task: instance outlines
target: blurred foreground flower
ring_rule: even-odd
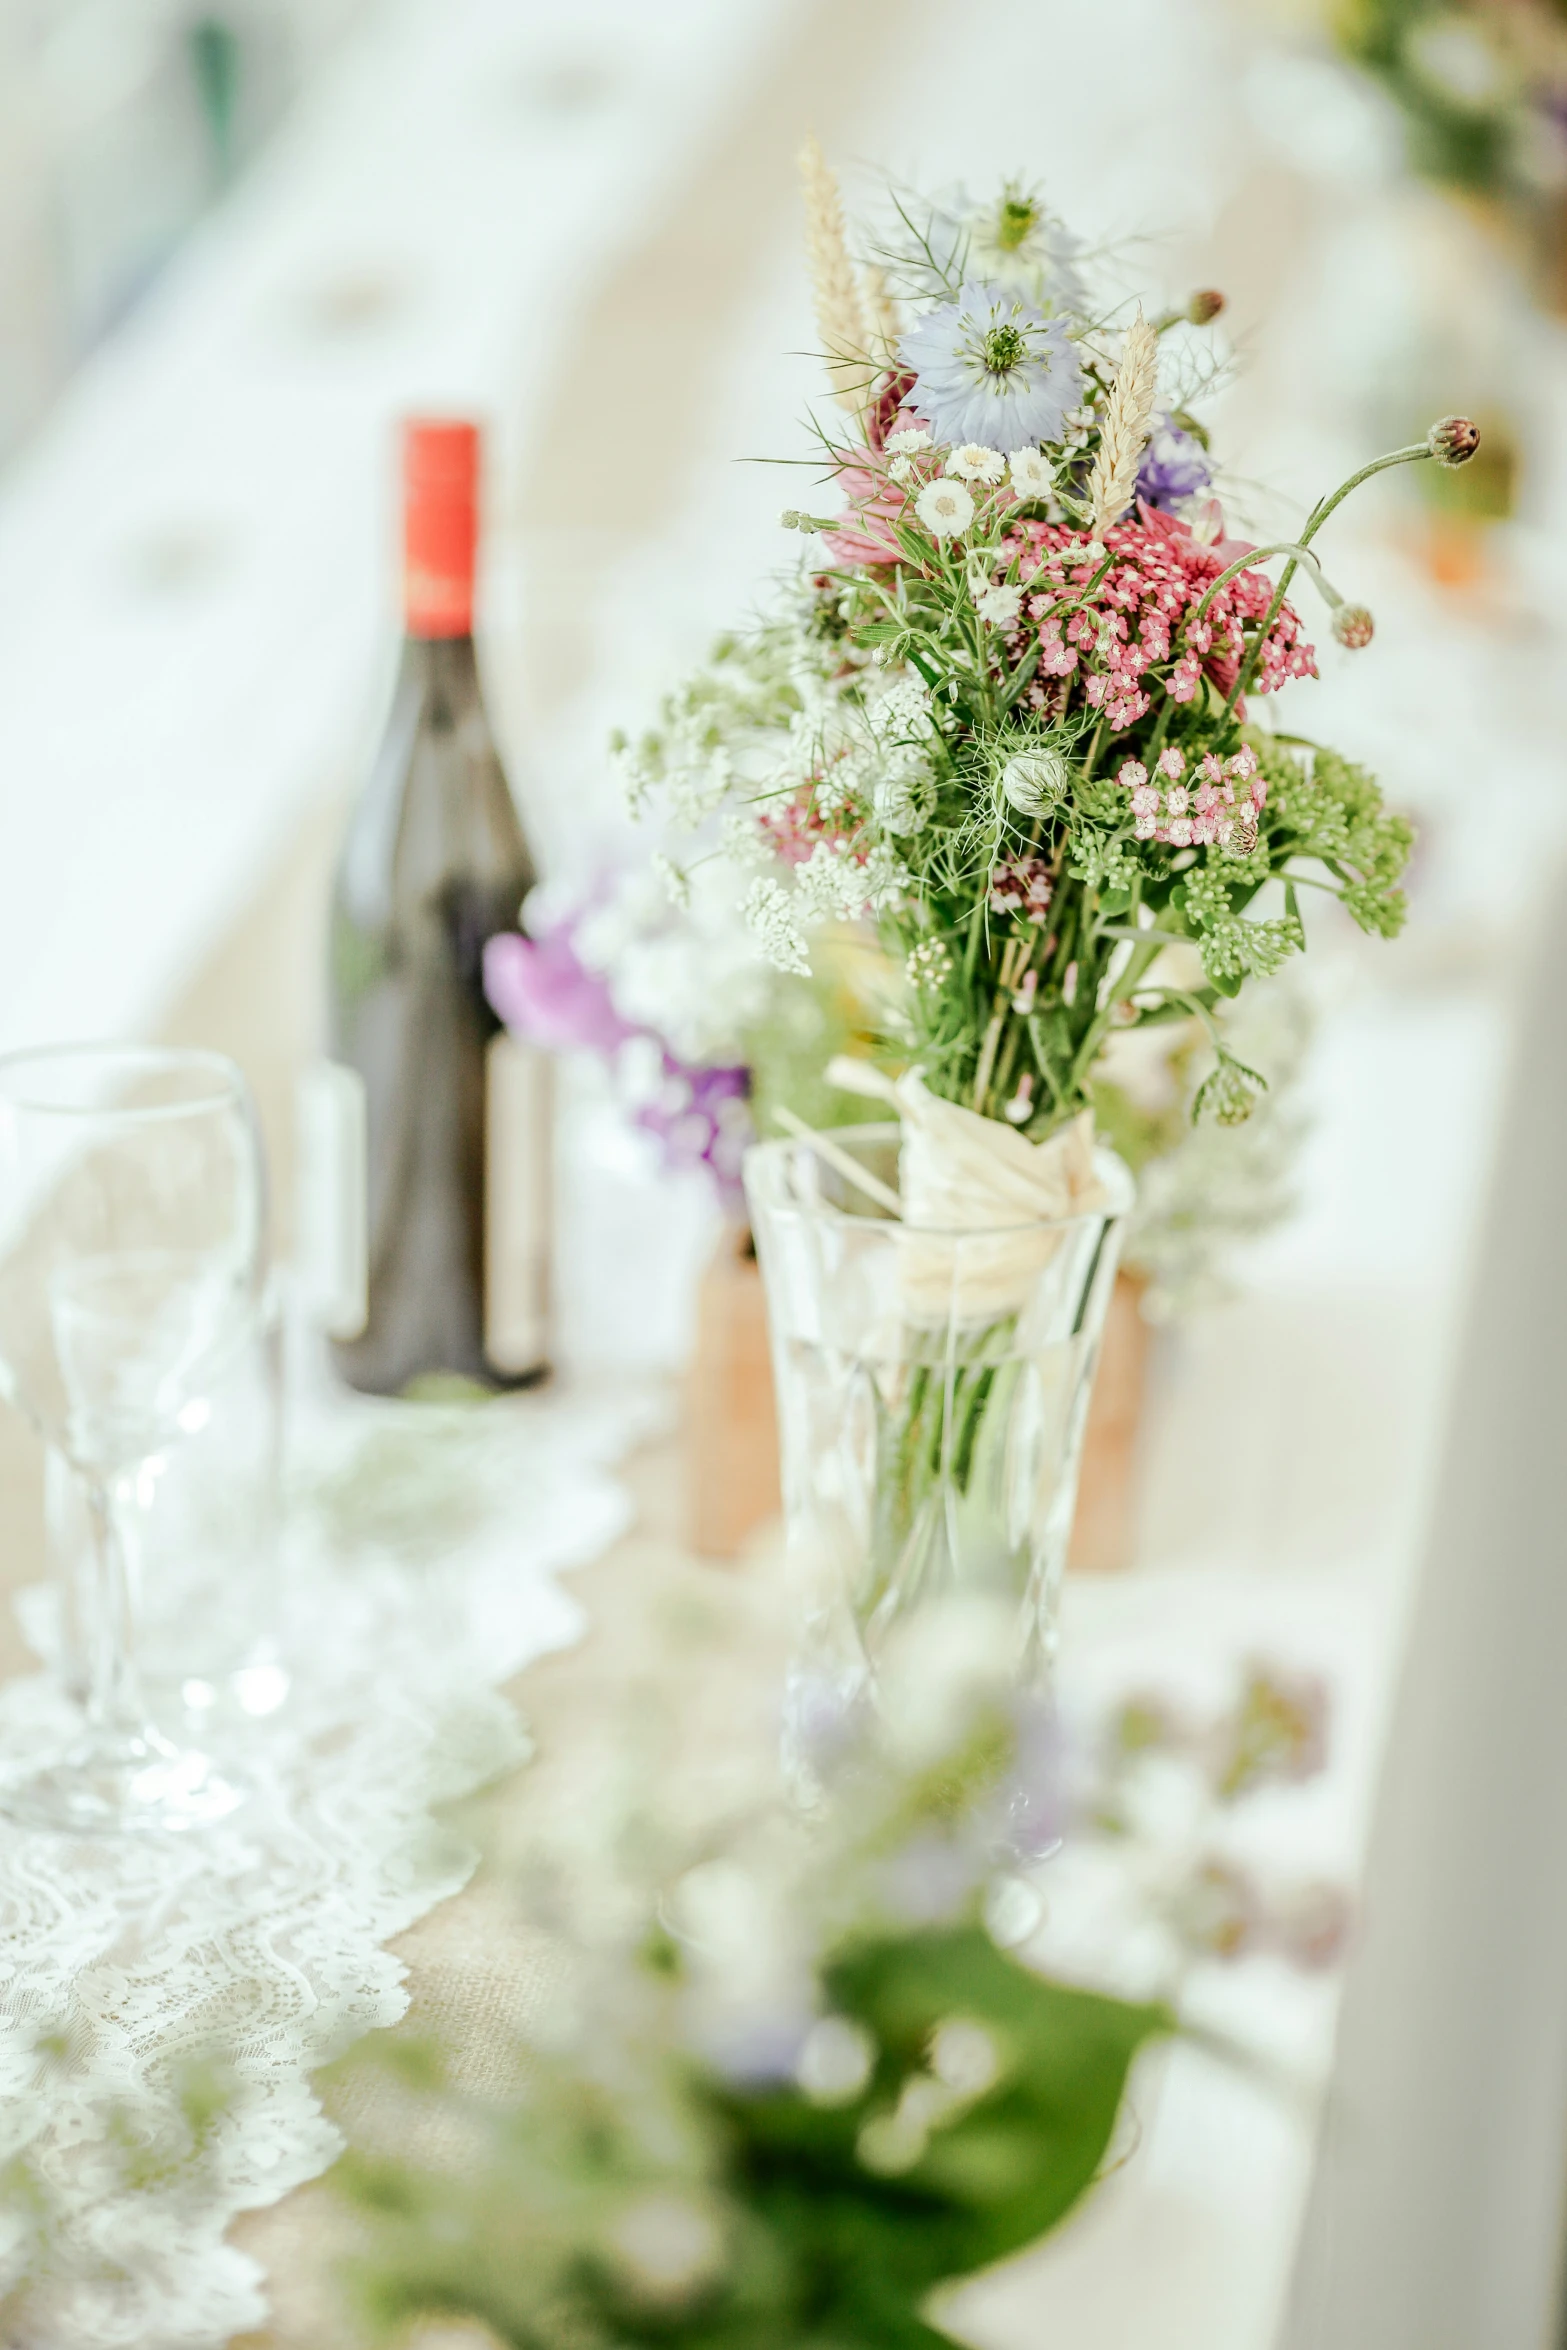
[[[810,1822],[783,1807],[645,1884],[610,1934],[577,1931],[566,1954],[569,1990],[516,2055],[514,2094],[478,2094],[442,2049],[379,2035],[349,2059],[358,2142],[335,2176],[369,2226],[353,2281],[359,2305],[388,2333],[417,2320],[475,2319],[518,2350],[672,2344],[691,2350],[796,2350],[806,2341],[862,2350],[942,2342],[918,2312],[933,2288],[1006,2256],[1059,2223],[1102,2166],[1137,2050],[1176,2027],[1168,2007],[1048,1982],[998,1947],[983,1920],[1017,1851],[1016,1820],[1037,1826],[1057,1780],[1053,1732],[1028,1714],[972,1605],[890,1662],[889,1727],[845,1725],[829,1804]],[[617,1840],[623,1870],[655,1842]]]

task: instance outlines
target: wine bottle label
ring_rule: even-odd
[[[303,1304],[313,1323],[337,1340],[359,1337],[368,1320],[368,1253],[367,1112],[364,1082],[356,1071],[342,1064],[322,1061],[303,1073],[297,1094],[297,1264]]]
[[[548,1365],[550,1345],[550,1266],[553,1211],[553,1067],[549,1056],[526,1041],[502,1031],[488,1044],[486,1064],[485,1337],[485,1354],[495,1371],[518,1378]]]

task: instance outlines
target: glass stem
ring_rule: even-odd
[[[85,1475],[82,1484],[91,1541],[82,1631],[88,1668],[86,1712],[90,1731],[99,1742],[116,1744],[147,1736],[148,1723],[134,1656],[134,1607],[130,1565],[113,1481]]]

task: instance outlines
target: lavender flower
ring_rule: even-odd
[[[636,1032],[618,1013],[607,980],[584,965],[575,948],[572,925],[567,923],[537,938],[506,932],[489,939],[484,951],[483,972],[486,997],[505,1024],[551,1051],[583,1050],[611,1055]]]
[[[658,1142],[665,1167],[676,1170],[704,1168],[712,1178],[727,1211],[741,1213],[740,1161],[755,1132],[749,1108],[750,1068],[739,1064],[704,1065],[679,1058],[653,1031],[625,1019],[617,1008],[608,980],[584,961],[576,943],[578,913],[536,938],[507,932],[489,940],[484,953],[484,983],[489,1002],[507,1025],[552,1052],[583,1050],[611,1060],[631,1101],[634,1123]]]
[[[916,376],[907,404],[928,421],[938,443],[976,442],[1005,454],[1061,439],[1067,414],[1077,405],[1083,390],[1083,373],[1065,323],[1045,317],[1029,303],[992,284],[966,282],[955,301],[943,302],[920,318],[900,342],[900,362]]]
[[[744,1066],[701,1067],[684,1063],[650,1039],[659,1054],[659,1083],[635,1111],[635,1124],[659,1142],[665,1165],[674,1170],[704,1168],[713,1177],[725,1206],[738,1214],[742,1204],[740,1172],[743,1153],[755,1136],[749,1105],[751,1074]]]
[[[1144,449],[1138,469],[1136,495],[1149,506],[1169,510],[1178,508],[1184,501],[1203,492],[1211,485],[1213,469],[1206,451],[1196,437],[1165,416],[1158,421]]]

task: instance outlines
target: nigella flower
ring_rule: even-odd
[[[1137,496],[1149,506],[1168,510],[1205,491],[1212,482],[1212,464],[1198,438],[1164,416],[1157,423],[1142,453],[1137,476]]]
[[[927,243],[954,273],[959,269],[1030,300],[1047,315],[1088,310],[1088,292],[1076,265],[1082,245],[1046,207],[1038,191],[1009,180],[996,198],[981,204],[959,188],[934,214]]]
[[[916,375],[909,403],[927,420],[938,443],[977,443],[1006,454],[1058,439],[1083,390],[1083,372],[1066,326],[993,284],[967,282],[955,300],[941,304],[917,320],[900,344],[900,358]]]

